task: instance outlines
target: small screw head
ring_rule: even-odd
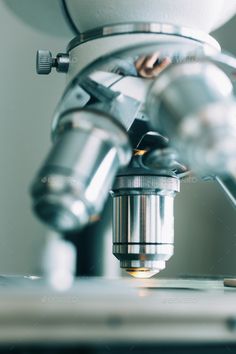
[[[50,74],[53,66],[53,61],[52,54],[50,51],[46,50],[39,50],[37,51],[36,62],[36,69],[38,74],[41,75],[46,75]]]

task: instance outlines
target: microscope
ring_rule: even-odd
[[[100,225],[104,219],[108,223],[112,221],[113,253],[120,263],[120,267],[136,278],[148,278],[162,271],[174,253],[174,198],[180,191],[181,180],[193,175],[206,180],[212,179],[218,182],[236,206],[236,102],[234,96],[234,87],[236,67],[236,58],[222,52],[219,44],[208,33],[228,20],[236,11],[235,1],[224,2],[220,0],[190,2],[186,0],[118,0],[63,0],[61,9],[76,36],[69,44],[65,53],[59,53],[55,58],[49,50],[39,50],[37,54],[37,73],[46,76],[53,70],[67,75],[66,89],[56,109],[52,127],[52,148],[33,182],[31,191],[34,211],[39,218],[51,228],[65,237],[72,234],[87,245],[88,251],[94,245],[86,243],[85,229],[90,225]],[[96,244],[100,244],[100,233],[95,231]],[[113,207],[112,214],[109,205],[105,208],[108,199],[112,200]]]

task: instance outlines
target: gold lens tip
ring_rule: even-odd
[[[155,269],[141,268],[128,268],[130,269],[126,269],[127,273],[131,275],[133,277],[137,279],[148,279],[152,277],[158,273],[159,273],[159,270]]]

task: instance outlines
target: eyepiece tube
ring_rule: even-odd
[[[180,187],[180,183],[177,178],[147,175],[149,176],[121,176],[117,177],[112,193],[113,197],[113,253],[120,261],[120,266],[133,276],[137,278],[149,278],[165,268],[166,262],[172,257],[174,250],[174,198]]]
[[[99,216],[102,211],[118,170],[129,163],[132,153],[128,137],[123,127],[110,116],[97,111],[87,110],[74,110],[64,113],[60,120],[54,135],[54,145],[45,162],[34,182],[32,187],[33,207],[39,218],[54,229],[60,232],[69,232],[79,230],[89,223],[98,220]]]

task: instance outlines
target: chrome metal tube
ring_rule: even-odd
[[[165,268],[165,263],[173,255],[174,245],[174,198],[179,189],[179,180],[171,177],[153,176],[121,176],[117,178],[113,190],[113,253],[120,261],[121,268],[125,269],[132,275],[136,277],[150,277]]]
[[[127,134],[120,124],[107,115],[96,111],[75,110],[67,112],[61,119],[58,125],[55,135],[55,142],[53,148],[38,175],[33,185],[32,194],[34,201],[34,210],[41,220],[45,222],[55,229],[60,232],[66,232],[79,230],[88,224],[98,219],[102,211],[115,177],[119,169],[127,164],[131,157],[131,150]]]

